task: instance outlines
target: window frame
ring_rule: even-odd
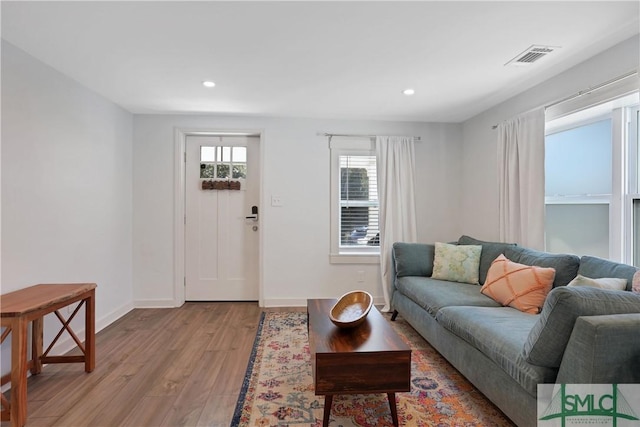
[[[213,166],[213,177],[203,177],[201,171],[200,179],[204,181],[208,180],[219,181],[238,181],[242,183],[246,182],[247,164],[247,147],[243,146],[225,145],[215,144],[217,145],[207,144],[200,144],[200,166],[202,170],[202,165],[209,165]],[[203,160],[203,148],[212,148],[214,152],[214,160]],[[244,149],[244,161],[238,161],[233,154],[236,148]],[[235,166],[244,166],[244,176],[234,177],[233,172]],[[218,175],[220,166],[227,166],[229,169],[227,177],[219,177]],[[229,152],[229,157],[226,161],[223,153],[226,148]]]
[[[638,254],[633,254],[633,206],[634,200],[640,200],[640,184],[638,184],[638,151],[640,147],[637,140],[638,132],[638,114],[640,95],[637,88],[633,92],[611,97],[606,102],[584,103],[582,107],[574,111],[566,110],[561,113],[547,111],[545,136],[605,119],[611,120],[612,142],[612,195],[583,195],[576,197],[545,197],[545,206],[556,204],[605,204],[609,206],[609,259],[632,265]]]
[[[340,214],[341,202],[340,179],[340,156],[376,156],[374,139],[366,137],[333,137],[330,140],[329,144],[330,152],[330,250],[329,258],[331,264],[380,264],[380,246],[367,246],[348,248],[340,246]]]
[[[640,236],[638,236],[640,230],[636,230],[636,236],[633,235],[634,227],[639,223],[634,206],[635,203],[640,203],[640,111],[640,105],[636,105],[625,108],[625,119],[627,135],[626,134],[628,144],[626,154],[628,171],[627,175],[626,190],[626,197],[624,209],[624,228],[630,232],[625,233],[624,243],[624,262],[630,265],[640,266]]]

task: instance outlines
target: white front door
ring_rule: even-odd
[[[258,230],[260,214],[258,203],[259,197],[259,136],[198,136],[186,137],[185,194],[185,300],[190,301],[258,300]]]

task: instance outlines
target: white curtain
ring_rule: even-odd
[[[506,121],[498,125],[498,168],[500,241],[514,242],[520,245],[540,250],[544,249],[545,180],[544,171],[544,110],[541,108]]]
[[[380,239],[380,261],[382,285],[385,302],[385,306],[381,311],[390,311],[391,258],[392,243],[400,241],[407,242],[417,242],[417,234],[415,200],[415,170],[414,142],[412,137],[400,137],[378,136],[376,142],[378,193],[380,208],[379,217]]]

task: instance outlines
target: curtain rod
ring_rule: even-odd
[[[342,134],[332,133],[322,132],[318,132],[317,135],[320,136],[324,136],[331,137],[335,136],[342,137],[357,137],[370,138],[374,138],[377,136],[396,136],[394,135],[378,135],[356,134]],[[413,136],[415,142],[421,142],[421,137],[419,136]]]
[[[638,74],[638,70],[634,70],[610,80],[583,90],[581,90],[576,93],[548,104],[543,107],[546,111],[546,109],[560,104],[580,97],[584,95],[603,88],[610,85],[618,82],[627,78]],[[498,127],[498,123],[492,126],[492,129],[496,129]],[[531,111],[535,109],[541,107],[537,107],[528,111]]]

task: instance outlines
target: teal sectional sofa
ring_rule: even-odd
[[[594,257],[541,252],[506,243],[482,241],[463,235],[457,245],[482,245],[479,269],[479,283],[483,285],[492,262],[501,254],[517,263],[542,267],[553,267],[556,271],[552,289],[547,296],[540,314],[530,314],[502,305],[480,292],[482,286],[432,279],[435,244],[394,243],[392,254],[391,306],[393,311],[392,320],[399,314],[507,416],[518,426],[535,426],[537,422],[537,384],[547,383],[583,384],[640,383],[640,295],[631,291],[632,280],[637,268]],[[627,280],[626,291],[603,290],[597,288],[565,286],[579,274],[591,278],[622,278]]]

